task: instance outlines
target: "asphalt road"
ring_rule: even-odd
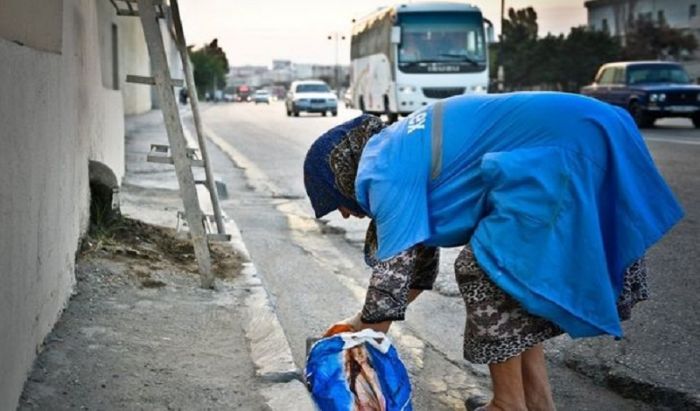
[[[368,276],[359,248],[367,221],[345,221],[333,215],[321,225],[314,221],[303,187],[302,164],[307,148],[324,131],[359,114],[356,110],[340,110],[338,117],[307,115],[287,117],[282,103],[264,105],[227,103],[204,106],[204,119],[210,135],[217,137],[232,148],[236,169],[218,152],[214,154],[215,173],[227,182],[232,199],[224,201],[225,211],[235,218],[266,286],[273,296],[280,320],[288,336],[296,362],[303,367],[305,337],[322,332],[330,323],[350,315],[361,307]],[[654,409],[651,405],[624,398],[563,365],[575,363],[577,368],[601,382],[615,363],[627,370],[631,378],[646,379],[652,384],[693,392],[699,380],[696,343],[700,327],[697,309],[698,281],[693,277],[700,257],[697,247],[700,185],[700,132],[683,120],[660,121],[655,129],[643,132],[647,143],[661,171],[683,203],[687,213],[685,220],[650,253],[652,300],[644,304],[626,326],[627,340],[614,344],[607,338],[574,343],[563,337],[548,345],[556,400],[561,409],[610,409],[633,410]],[[440,279],[435,291],[422,296],[409,310],[406,321],[392,332],[411,373],[416,394],[416,409],[459,409],[463,396],[486,389],[488,381],[485,367],[470,365],[461,359],[461,335],[465,318],[463,305],[453,284],[451,266],[456,251],[446,249],[442,258]]]

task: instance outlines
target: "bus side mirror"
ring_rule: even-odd
[[[391,37],[391,43],[394,44],[399,44],[401,41],[401,27],[399,26],[392,26]]]
[[[491,21],[485,18],[484,17],[486,36],[486,42],[489,43],[493,43],[495,42],[495,38],[493,25]]]

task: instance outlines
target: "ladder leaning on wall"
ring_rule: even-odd
[[[170,0],[167,5],[164,0],[109,0],[120,16],[138,16],[141,20],[152,68],[152,77],[129,75],[126,81],[156,86],[170,146],[153,144],[147,161],[174,164],[184,208],[184,215],[193,244],[202,286],[206,288],[212,288],[214,283],[208,241],[230,241],[230,235],[226,234],[221,210],[203,133],[196,90],[178,7],[177,0]],[[199,150],[188,148],[173,87],[182,86],[182,80],[172,79],[166,55],[159,19],[164,19],[177,47],[185,74],[185,80],[196,131]],[[209,193],[214,215],[205,216],[200,206],[195,185],[203,183]],[[192,167],[203,167],[207,178],[203,181],[195,181]],[[212,219],[216,226],[216,233],[211,226]],[[198,150],[201,158],[197,154]]]

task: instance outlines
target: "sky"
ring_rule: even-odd
[[[230,65],[262,65],[271,66],[272,59],[287,59],[297,63],[335,64],[336,58],[339,64],[349,64],[349,50],[352,19],[366,14],[382,6],[412,1],[382,0],[179,0],[180,7],[187,43],[199,47],[215,38],[219,38],[219,45],[226,52]],[[506,8],[520,9],[531,5],[538,12],[539,35],[567,33],[572,26],[586,25],[586,11],[583,0],[505,0]],[[485,17],[494,23],[496,35],[500,32],[500,0],[470,0],[471,4],[480,7]],[[339,33],[336,50],[336,41],[329,40],[327,36]]]

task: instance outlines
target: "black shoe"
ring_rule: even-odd
[[[479,395],[469,396],[465,401],[465,406],[467,411],[477,411],[478,408],[486,406],[489,402],[487,398]]]

